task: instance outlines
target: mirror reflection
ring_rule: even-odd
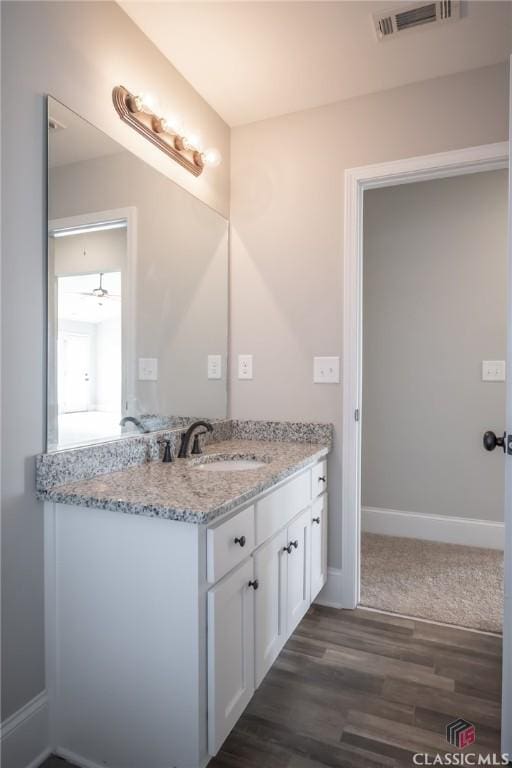
[[[197,418],[226,418],[226,387],[228,256],[228,226],[225,219],[54,99],[49,98],[48,241],[48,451],[104,441],[135,433],[182,426]]]

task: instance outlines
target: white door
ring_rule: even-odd
[[[249,558],[246,562],[230,573],[208,592],[208,747],[210,755],[215,755],[252,697],[254,690],[254,569],[253,559]]]
[[[311,520],[311,601],[313,601],[320,591],[326,582],[327,568],[327,494],[323,494],[315,500],[312,507]]]
[[[90,396],[90,374],[91,352],[91,339],[87,334],[65,332],[61,333],[61,342],[59,352],[60,372],[59,391],[59,411],[66,413],[84,411],[89,410]]]
[[[311,516],[311,508],[307,507],[287,529],[287,634],[290,635],[308,610],[310,603],[310,579],[311,575],[310,564],[311,549],[310,544]]]
[[[505,508],[504,514],[505,526],[505,564],[504,588],[505,595],[504,606],[503,644],[502,725],[502,751],[512,756],[512,184],[509,170],[509,203],[508,276],[507,359],[506,392],[506,428],[507,436]],[[509,125],[510,129],[509,158],[512,157],[512,95],[509,104],[510,116]],[[512,56],[510,62],[510,69],[512,77]]]
[[[254,567],[255,577],[258,582],[258,588],[255,594],[255,673],[256,687],[258,687],[282,648],[286,639],[286,623],[287,553],[285,549],[287,544],[286,531],[282,531],[257,551],[254,556]]]

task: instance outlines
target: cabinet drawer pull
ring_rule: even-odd
[[[235,537],[234,539],[234,543],[240,545],[240,547],[244,547],[246,543],[246,538],[243,534],[241,537]]]
[[[326,478],[325,476],[322,476],[318,477],[318,482],[322,482],[324,483],[326,482]]]
[[[320,517],[315,517],[317,518],[312,518],[312,522],[318,524],[320,524]]]
[[[249,581],[248,586],[254,588],[252,589],[257,590],[259,586],[258,578],[253,580]]]

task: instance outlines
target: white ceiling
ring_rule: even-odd
[[[372,26],[371,12],[396,7],[397,1],[372,2],[148,2],[121,0],[120,5],[142,30],[228,124],[234,126],[436,77],[494,64],[505,60],[511,51],[512,29],[512,3],[474,0],[462,4],[463,18],[458,22],[420,27],[400,33],[402,37],[378,42]]]

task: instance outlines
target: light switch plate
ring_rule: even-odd
[[[154,358],[139,358],[138,363],[138,376],[139,380],[156,381],[158,380],[158,359]]]
[[[340,379],[340,359],[338,356],[332,357],[314,357],[313,376],[314,383],[339,383]]]
[[[208,379],[221,379],[222,375],[222,360],[221,355],[215,354],[213,355],[208,355]]]
[[[503,360],[496,360],[490,361],[482,361],[482,381],[495,381],[504,382],[506,378],[506,362]]]
[[[253,356],[250,354],[238,354],[238,379],[253,379]]]

